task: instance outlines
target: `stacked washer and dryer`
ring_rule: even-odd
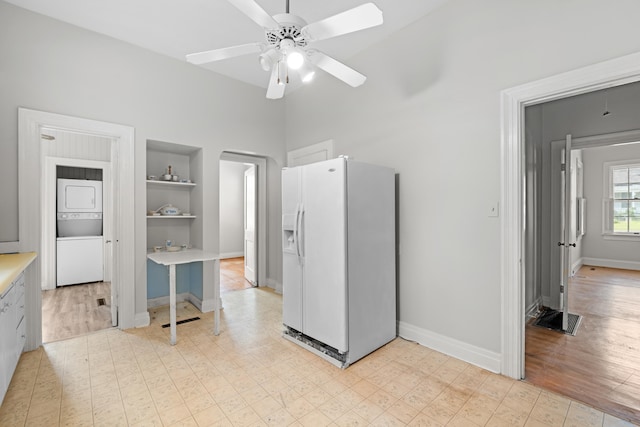
[[[57,286],[104,281],[103,237],[103,208],[102,181],[71,179],[57,179]]]

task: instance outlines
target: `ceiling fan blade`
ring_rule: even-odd
[[[362,5],[316,22],[309,24],[302,28],[302,32],[306,38],[313,41],[322,40],[361,30],[383,24],[383,17],[382,12],[374,3],[367,3]]]
[[[279,24],[261,7],[253,0],[226,0],[242,12],[259,25],[268,29],[275,29],[279,28]]]
[[[333,58],[321,52],[316,51],[310,55],[310,61],[319,68],[322,69],[335,77],[343,81],[353,87],[357,87],[361,85],[365,82],[366,78],[367,77]]]
[[[285,89],[285,85],[278,82],[279,72],[279,68],[277,65],[273,65],[269,85],[267,90],[266,97],[270,99],[278,99],[284,96]]]
[[[206,63],[230,58],[259,52],[262,50],[262,43],[251,43],[247,44],[196,53],[186,55],[186,60],[193,64],[202,64]]]

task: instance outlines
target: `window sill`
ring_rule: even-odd
[[[640,234],[603,234],[604,241],[605,240],[630,241],[636,241],[640,240]]]

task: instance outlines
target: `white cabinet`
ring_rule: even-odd
[[[0,402],[3,400],[12,377],[25,344],[25,322],[24,318],[25,292],[24,272],[12,283],[0,296]]]

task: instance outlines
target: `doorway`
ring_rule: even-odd
[[[524,166],[525,138],[525,128],[524,109],[528,106],[634,82],[640,81],[640,54],[632,54],[506,90],[501,93],[501,130],[502,139],[501,204],[503,213],[501,223],[501,259],[502,329],[501,333],[502,373],[513,378],[520,379],[524,378],[524,333],[525,329],[524,278],[527,273],[524,263],[524,228],[525,199],[524,188],[526,171]]]
[[[59,129],[43,128],[42,132],[44,161],[42,207],[42,291],[42,326],[43,342],[55,341],[118,326],[117,282],[112,280],[113,273],[112,248],[114,226],[113,203],[113,179],[111,155],[113,138],[87,134],[80,134]],[[86,189],[91,195],[100,197],[100,201],[90,213],[58,213],[62,203],[60,191],[65,192],[57,183],[68,185],[78,194],[78,188]],[[69,220],[61,223],[57,216],[69,218],[71,214],[89,218],[98,215],[100,219]],[[62,235],[58,226],[64,226]],[[55,157],[62,153],[68,157]],[[82,229],[75,230],[76,225]]]
[[[61,129],[69,132],[107,137],[114,141],[110,148],[113,173],[113,198],[112,279],[114,291],[110,297],[118,299],[118,328],[125,329],[135,326],[135,301],[134,274],[135,270],[134,241],[134,132],[131,127],[45,112],[20,108],[18,112],[19,120],[19,227],[20,251],[34,251],[40,254],[48,253],[43,244],[42,234],[53,235],[42,222],[46,193],[44,189],[46,181],[44,170],[47,146],[43,146],[42,137],[43,129]],[[26,351],[34,350],[42,344],[42,300],[41,295],[43,268],[48,261],[37,257],[33,267],[26,272],[26,281],[34,285],[27,287],[25,296],[26,308]]]
[[[255,165],[250,163],[220,160],[220,204],[220,287],[223,292],[250,288],[256,284],[256,244],[255,234],[256,228]]]
[[[502,276],[501,280],[502,298],[502,355],[501,372],[513,378],[522,379],[525,375],[525,278],[529,273],[525,247],[525,232],[526,197],[525,190],[527,169],[525,163],[525,107],[609,88],[640,81],[640,54],[632,54],[503,91],[501,95],[502,113],[502,147],[501,200],[503,216],[501,222],[502,234]],[[597,135],[593,140],[598,141]]]
[[[266,175],[266,158],[239,153],[223,152],[220,157],[219,164],[220,177],[219,184],[220,251],[221,259],[220,267],[221,273],[220,282],[221,290],[242,289],[253,287],[266,286]]]
[[[527,234],[525,256],[528,261],[537,254],[529,248],[541,245],[541,262],[547,256],[551,271],[540,268],[546,263],[527,263],[528,268],[538,272],[539,284],[526,280],[526,304],[545,307],[540,315],[527,320],[525,328],[525,381],[590,405],[623,419],[640,423],[640,389],[633,381],[635,373],[640,371],[640,343],[637,326],[640,316],[640,259],[637,251],[628,250],[638,245],[638,237],[633,235],[637,228],[633,210],[624,211],[625,204],[634,204],[623,199],[634,198],[638,180],[638,169],[629,169],[626,174],[611,175],[610,167],[620,171],[624,165],[640,163],[640,145],[632,143],[640,137],[639,131],[626,131],[593,137],[571,138],[570,156],[565,156],[567,141],[559,140],[545,143],[550,155],[542,160],[550,164],[542,175],[551,182],[541,197],[528,184],[526,217],[557,219],[543,224],[536,244],[531,245]],[[576,316],[581,320],[574,333],[562,333],[560,322],[543,328],[533,325],[538,320],[548,321],[549,313]],[[580,103],[590,101],[584,97],[572,101],[571,108],[562,111],[578,112]],[[608,214],[609,198],[615,195],[617,207],[615,217]],[[568,198],[561,197],[563,176],[567,174],[574,185],[563,186]],[[566,219],[568,235],[563,233],[560,226],[563,211],[570,213]],[[632,99],[635,87],[619,87],[627,99]],[[551,107],[559,123],[563,121],[562,114]],[[528,227],[536,227],[536,221],[527,221]],[[540,201],[530,210],[529,201]],[[615,227],[619,233],[604,232]],[[527,164],[534,164],[529,153]],[[560,158],[564,158],[565,167],[561,167]],[[561,252],[567,258],[560,263]],[[565,126],[577,126],[568,122]]]

